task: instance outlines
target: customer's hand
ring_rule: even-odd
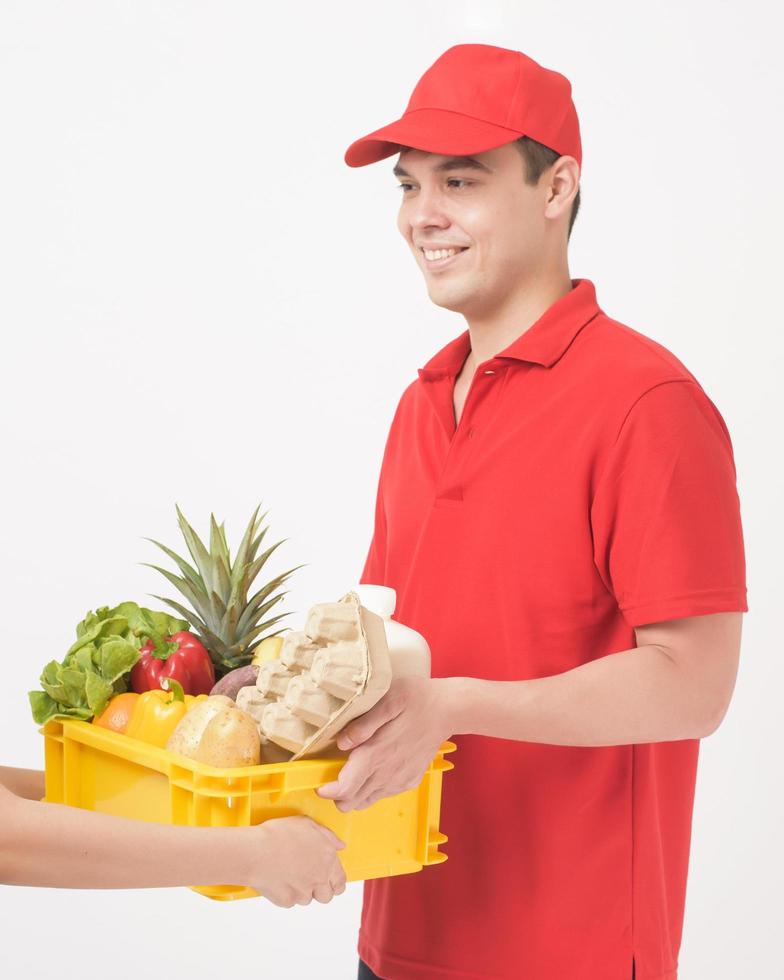
[[[253,841],[247,858],[249,875],[248,884],[277,906],[289,908],[296,904],[307,905],[314,899],[325,904],[345,890],[346,877],[337,852],[346,846],[332,831],[305,816],[294,816],[268,820],[248,830]]]

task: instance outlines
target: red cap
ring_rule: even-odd
[[[578,118],[571,96],[571,83],[562,74],[545,68],[521,52],[485,44],[460,44],[447,49],[421,77],[401,118],[353,142],[345,153],[345,162],[351,167],[360,167],[389,157],[405,146],[443,155],[468,155],[492,149],[526,135],[562,155],[573,156],[581,166],[581,146]]]

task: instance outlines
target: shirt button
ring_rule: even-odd
[[[495,371],[493,370],[486,370],[485,369],[484,374],[489,375],[495,374]]]
[[[476,430],[474,428],[470,428],[467,434],[468,438],[473,438]]]

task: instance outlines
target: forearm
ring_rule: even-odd
[[[45,794],[44,771],[0,766],[0,783],[16,795],[31,800],[41,800]]]
[[[679,665],[657,646],[647,645],[608,655],[560,674],[537,679],[509,682],[462,678],[446,678],[449,723],[453,734],[478,734],[513,740],[560,745],[603,746],[703,738],[708,732],[708,726],[699,713],[699,704]]]
[[[111,816],[62,805],[28,801],[0,791],[0,880],[6,884],[77,888],[124,888],[241,883],[241,836],[246,828],[204,828],[178,827]]]

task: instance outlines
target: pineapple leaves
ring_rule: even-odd
[[[230,557],[225,535],[222,530],[218,525],[213,514],[210,514],[210,554],[213,556],[220,556],[226,568],[230,566]]]
[[[296,568],[288,571],[272,580],[255,594],[247,603],[239,620],[237,629],[240,635],[254,626],[259,616],[264,614],[257,611],[268,594],[283,584]]]
[[[212,590],[214,586],[211,568],[210,556],[201,540],[188,523],[182,514],[178,506],[176,505],[179,525],[189,551],[202,577],[206,589]]]
[[[226,638],[226,643],[233,644],[236,638],[237,626],[239,618],[239,610],[235,604],[229,604],[221,621],[220,628],[220,634]]]
[[[228,652],[228,648],[225,643],[200,620],[194,613],[175,601],[161,596],[153,595],[153,597],[167,604],[179,612],[199,634],[205,645],[216,668],[224,666],[226,656]]]
[[[268,620],[261,624],[253,631],[256,635],[260,635],[264,631],[270,626],[292,613],[288,612],[287,613],[283,613]],[[259,638],[258,643],[252,643],[248,649],[252,651],[261,641]]]
[[[171,549],[154,539],[148,538],[143,539],[149,541],[154,544],[176,563],[183,575],[191,584],[196,589],[204,589],[204,581],[197,571]]]
[[[152,598],[155,598],[165,603],[176,610],[190,625],[200,631],[206,630],[206,626],[193,611],[186,608],[176,601],[160,596],[154,594],[150,594]]]
[[[246,622],[241,621],[238,625],[238,632],[242,637],[244,642],[247,643],[250,637],[258,635],[258,622],[264,615],[271,608],[287,594],[288,590],[275,596],[266,603],[261,603],[264,597],[260,597],[254,603],[252,607],[248,607],[245,614],[248,618]]]
[[[213,562],[214,574],[212,588],[217,591],[224,603],[228,603],[231,591],[230,576],[230,556],[225,538],[217,524],[213,515],[211,515],[210,548],[210,556]]]
[[[253,537],[256,531],[257,523],[258,505],[247,527],[240,544],[231,573],[231,584],[230,603],[236,603],[239,599],[247,597],[247,590],[250,583],[248,576],[248,564],[251,557],[251,549],[253,545]]]
[[[231,584],[228,570],[224,565],[222,559],[219,558],[215,563],[215,579],[213,587],[213,592],[218,595],[224,607],[230,601],[231,595]]]
[[[249,571],[248,586],[254,580],[259,571],[273,551],[288,539],[284,538],[272,546],[264,552],[259,557],[254,559],[249,566],[248,573]]]
[[[260,513],[260,503],[254,510],[241,539],[233,562],[224,526],[210,514],[209,550],[176,505],[178,523],[194,565],[154,539],[149,539],[176,564],[179,575],[153,564],[143,563],[161,573],[189,604],[193,612],[174,600],[156,596],[185,618],[200,635],[220,673],[248,663],[263,633],[288,613],[260,623],[265,614],[289,592],[277,591],[293,572],[305,565],[295,566],[264,585],[249,598],[250,587],[273,552],[288,539],[284,538],[258,554],[269,527],[261,527],[269,511]]]
[[[248,558],[252,561],[256,557],[256,553],[259,549],[259,546],[264,539],[264,536],[270,528],[266,527],[259,532],[258,537],[254,539],[253,543],[250,547],[248,554]],[[263,520],[265,515],[261,516],[260,520]]]
[[[219,595],[214,591],[209,595],[210,607],[213,613],[207,626],[216,631],[220,629],[220,624],[226,612],[226,606]]]
[[[157,570],[166,577],[191,604],[203,621],[207,619],[209,610],[205,608],[201,597],[199,591],[188,582],[163,568],[149,563],[141,563],[142,565]]]

